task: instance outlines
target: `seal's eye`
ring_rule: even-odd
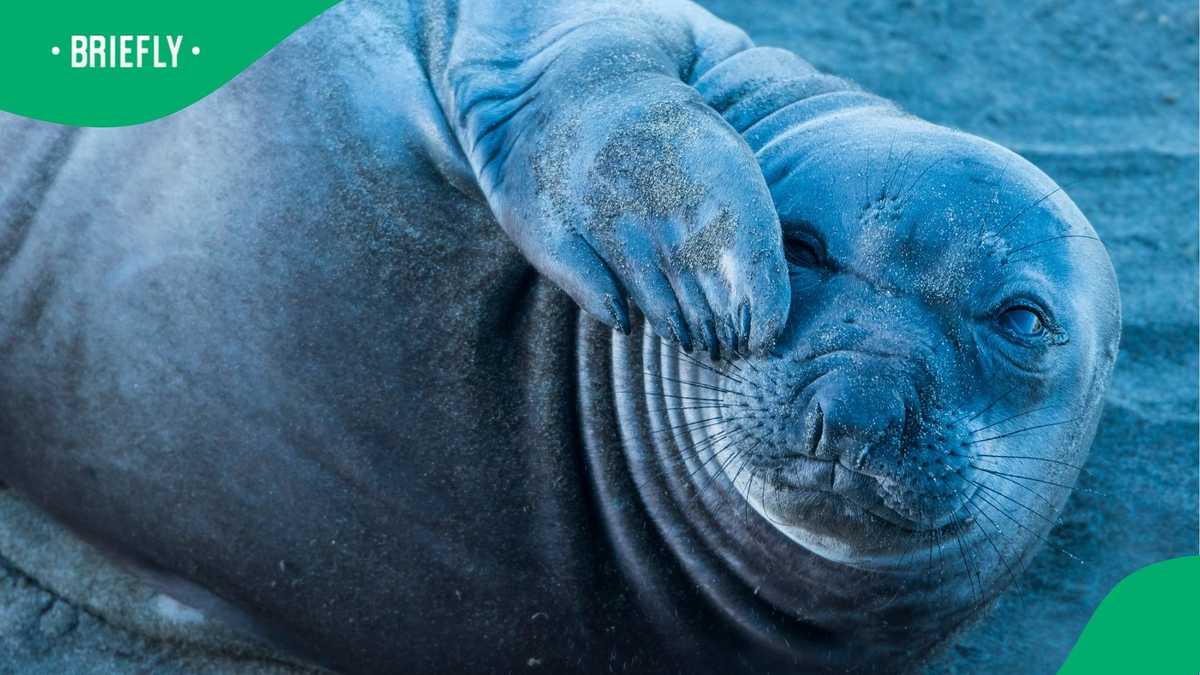
[[[1041,336],[1045,331],[1045,326],[1040,316],[1034,309],[1024,306],[1015,306],[1004,311],[999,318],[1002,327],[1021,337],[1034,337]]]
[[[821,256],[815,244],[803,238],[789,237],[785,239],[785,256],[788,263],[793,266],[810,268],[821,265]]]

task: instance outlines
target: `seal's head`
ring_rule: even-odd
[[[801,545],[826,558],[865,568],[906,567],[915,551],[931,547],[931,536],[970,550],[961,584],[987,587],[1004,579],[1005,564],[1016,565],[1062,506],[1093,436],[1119,336],[1119,307],[1113,267],[1092,227],[1059,186],[1025,160],[990,142],[899,115],[883,115],[868,108],[814,119],[771,151],[793,158],[773,178],[792,278],[794,312],[772,357],[745,364],[722,388],[721,401],[732,428],[745,437],[752,470],[737,483],[745,498]]]
[[[1027,161],[991,142],[911,118],[864,94],[851,93],[846,105],[803,116],[786,110],[747,132],[764,168],[782,223],[793,294],[789,322],[770,354],[715,364],[645,341],[642,352],[646,406],[651,438],[668,485],[720,563],[694,566],[710,580],[720,566],[763,601],[808,628],[788,638],[826,650],[828,665],[881,662],[926,654],[998,594],[1043,540],[1071,490],[1096,428],[1119,337],[1119,303],[1113,267],[1093,228],[1061,188]],[[727,589],[720,602],[736,605]]]

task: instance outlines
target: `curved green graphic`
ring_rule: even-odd
[[[1122,580],[1105,598],[1089,622],[1061,670],[1060,675],[1080,675],[1098,673],[1150,673],[1166,675],[1200,673],[1200,557],[1192,556],[1160,562],[1141,569]]]
[[[299,27],[332,5],[337,0],[288,0],[284,2],[209,0],[190,2],[123,0],[119,2],[69,1],[50,2],[13,0],[0,5],[0,110],[46,121],[82,126],[117,126],[141,123],[176,112],[228,82]]]

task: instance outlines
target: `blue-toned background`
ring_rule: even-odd
[[[895,100],[919,116],[988,137],[1020,152],[1064,184],[1108,245],[1120,280],[1125,321],[1122,349],[1084,486],[1106,494],[1076,493],[1050,540],[1088,562],[1084,567],[1050,548],[1043,548],[1017,586],[929,667],[932,673],[1054,673],[1104,594],[1125,575],[1155,561],[1197,552],[1197,333],[1197,8],[1194,0],[1037,0],[1017,2],[940,0],[867,0],[806,3],[771,0],[701,0],[718,15],[745,28],[758,43],[789,48],[818,66]],[[48,592],[0,558],[0,671],[16,663],[20,673],[239,673],[296,672],[279,664],[238,655],[219,655],[133,637]]]

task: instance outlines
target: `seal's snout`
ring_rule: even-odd
[[[769,510],[773,519],[813,527],[813,521],[829,516],[813,512],[815,503],[852,513],[857,509],[912,531],[941,527],[959,508],[968,495],[971,475],[968,430],[955,422],[957,413],[947,412],[939,381],[929,364],[937,360],[932,352],[894,342],[883,344],[876,340],[863,347],[834,349],[816,354],[799,350],[747,366],[720,388],[729,387],[721,404],[727,426],[721,433],[744,440],[738,448],[756,481],[769,471],[773,496],[762,508]]]
[[[807,432],[809,454],[815,458],[827,461],[835,461],[858,471],[866,464],[870,454],[881,453],[892,454],[902,437],[908,412],[912,406],[903,394],[903,387],[870,379],[854,378],[836,374],[820,379],[815,384],[804,421]]]

